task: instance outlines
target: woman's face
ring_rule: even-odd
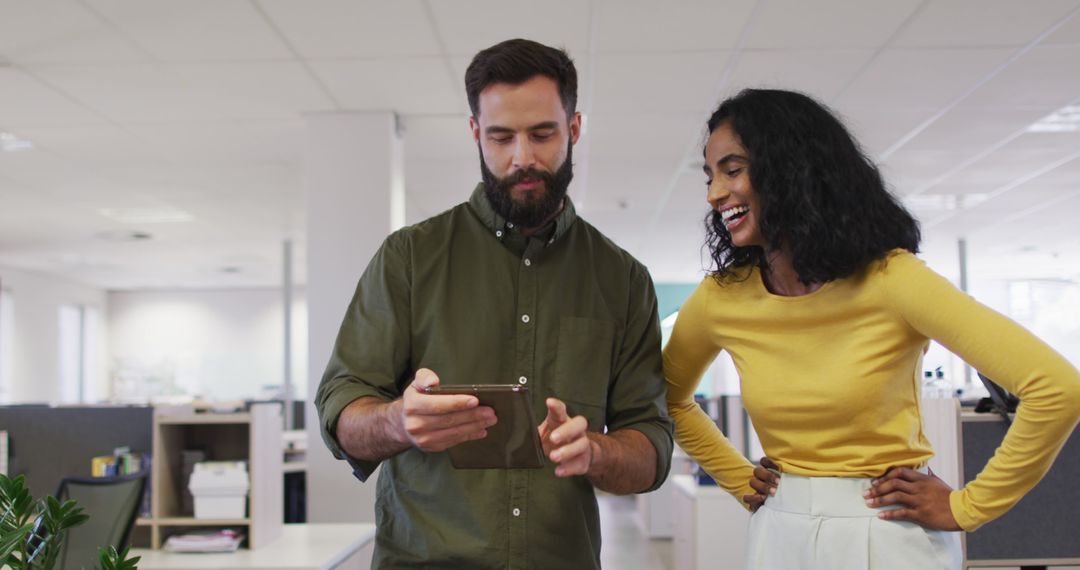
[[[749,155],[728,123],[723,123],[711,132],[705,147],[705,162],[704,169],[707,179],[707,200],[713,210],[719,213],[734,245],[738,247],[756,246],[767,247],[759,226],[760,212],[757,194],[751,184],[749,174]]]

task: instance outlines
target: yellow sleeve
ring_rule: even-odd
[[[958,523],[964,530],[971,531],[1005,513],[1044,476],[1080,418],[1080,373],[1062,356],[1017,323],[981,304],[932,271],[920,260],[909,254],[891,256],[885,267],[886,301],[919,333],[938,342],[982,373],[1018,396],[1021,402],[1013,423],[995,454],[974,480],[950,495],[950,507]]]
[[[663,352],[664,370],[667,386],[667,402],[669,414],[675,422],[675,438],[678,444],[717,481],[718,485],[731,494],[745,507],[742,496],[755,493],[749,483],[753,475],[753,465],[734,448],[714,422],[693,399],[702,375],[718,354],[720,347],[713,339],[708,308],[709,290],[711,277],[707,277],[681,308],[670,339]]]

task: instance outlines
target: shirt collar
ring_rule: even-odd
[[[492,208],[485,194],[485,186],[482,181],[475,188],[469,200],[470,207],[485,225],[493,232],[502,231],[511,226],[507,221]],[[564,196],[564,208],[554,220],[555,229],[550,239],[550,244],[559,239],[566,233],[577,218],[574,206],[569,196]]]

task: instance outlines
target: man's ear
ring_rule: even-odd
[[[575,112],[569,122],[570,139],[572,144],[576,144],[581,134],[582,120],[582,116],[580,112]]]
[[[478,120],[475,116],[469,116],[469,126],[473,136],[474,142],[479,143],[480,139],[480,128]]]

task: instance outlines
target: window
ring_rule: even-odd
[[[0,289],[0,402],[6,403],[10,401],[10,393],[13,370],[13,356],[14,306],[13,297],[10,291]]]
[[[97,376],[96,372],[97,354],[97,311],[91,307],[79,305],[62,305],[59,309],[59,362],[60,384],[60,402],[64,404],[93,402],[97,400]]]

